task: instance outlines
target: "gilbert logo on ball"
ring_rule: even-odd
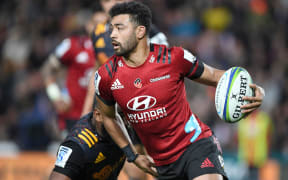
[[[215,99],[215,104],[217,112],[220,118],[226,122],[232,123],[241,120],[246,114],[241,113],[241,106],[248,103],[248,101],[244,101],[243,98],[245,96],[253,96],[254,94],[253,89],[249,87],[249,84],[252,84],[252,79],[248,72],[244,68],[240,67],[232,67],[225,72],[220,79],[216,88]]]

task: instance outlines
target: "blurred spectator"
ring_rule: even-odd
[[[271,141],[271,135],[273,127],[272,120],[268,114],[260,110],[257,110],[244,119],[238,122],[238,154],[240,161],[244,162],[249,168],[247,180],[258,180],[258,176],[259,170],[266,162],[269,158],[269,154]]]
[[[43,90],[42,91],[43,86],[40,73],[37,71],[31,71],[26,74],[22,74],[22,78],[19,79],[14,90],[16,107],[18,116],[14,122],[10,122],[9,134],[16,142],[19,146],[21,150],[45,150],[50,141],[50,135],[46,125],[50,119],[52,110],[47,99]]]
[[[51,53],[42,67],[42,73],[47,95],[53,106],[57,112],[57,120],[58,127],[65,138],[67,132],[70,130],[80,117],[83,107],[86,95],[89,80],[95,68],[95,59],[92,41],[90,38],[93,28],[98,22],[94,22],[95,18],[93,18],[92,13],[88,11],[79,11],[77,14],[69,18],[71,22],[66,25],[70,26],[74,30],[69,37],[65,38],[55,49],[54,53]],[[58,73],[65,71],[65,74],[63,78],[63,73]]]

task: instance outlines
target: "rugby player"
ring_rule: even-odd
[[[76,123],[72,129],[69,134],[59,147],[57,155],[57,159],[53,170],[50,176],[50,180],[77,180],[81,179],[86,180],[98,179],[105,180],[116,180],[124,164],[125,160],[125,156],[121,150],[112,140],[108,134],[103,126],[102,120],[103,116],[97,108],[96,104],[93,111],[84,116]]]
[[[106,19],[101,23],[97,24],[94,30],[93,30],[91,38],[92,38],[95,55],[97,59],[96,64],[96,69],[100,67],[103,64],[107,62],[107,60],[114,54],[113,47],[111,41],[109,29],[109,11],[111,7],[118,3],[132,1],[130,0],[100,0],[100,4],[103,10],[106,15]],[[142,180],[146,179],[146,175],[133,164],[129,163],[125,163],[124,169],[130,180]],[[163,33],[158,30],[156,26],[152,25],[149,35],[150,42],[158,44],[162,44],[169,45],[166,37]],[[82,114],[83,115],[91,111],[92,106],[93,102],[93,98],[89,98],[95,94],[95,89],[92,85],[87,88],[89,89],[86,98],[83,109]],[[137,135],[133,129],[127,126],[127,130],[128,130],[133,143],[139,153],[146,153]],[[93,84],[94,78],[92,75],[91,78]],[[118,107],[118,111],[122,111],[119,109]]]
[[[94,22],[88,17],[86,17],[85,27],[81,26],[77,30],[77,32],[72,32],[71,36],[64,39],[49,56],[42,68],[42,72],[47,94],[54,106],[58,114],[58,124],[61,131],[69,130],[76,122],[80,118],[86,96],[88,83],[91,76],[95,70],[95,57],[92,42],[88,34],[93,30],[89,29]],[[58,73],[62,71],[66,72],[64,79],[62,73]],[[66,84],[61,83],[62,78]]]
[[[187,179],[206,180],[227,179],[220,146],[211,129],[198,118],[191,110],[185,94],[184,77],[196,82],[215,87],[224,71],[212,67],[202,62],[188,51],[180,47],[167,48],[167,46],[149,43],[148,33],[151,26],[151,13],[148,7],[140,3],[134,2],[115,4],[110,11],[111,20],[110,24],[112,44],[115,54],[103,65],[96,71],[94,79],[95,90],[99,104],[100,111],[104,114],[103,119],[104,126],[117,145],[121,148],[129,161],[135,164],[144,171],[156,176],[160,179]],[[149,159],[146,155],[138,154],[121,130],[115,120],[115,102],[120,106],[126,118],[130,122],[137,133],[153,161]],[[254,84],[250,86],[255,90],[255,96],[243,98],[251,102],[241,107],[243,113],[249,113],[261,106],[264,95],[259,86]]]

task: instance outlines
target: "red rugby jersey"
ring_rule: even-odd
[[[72,105],[68,112],[63,115],[67,118],[78,120],[80,118],[83,107],[84,101],[86,96],[89,79],[94,71],[95,59],[93,47],[91,40],[88,36],[73,36],[64,40],[56,47],[55,54],[62,64],[67,67],[66,86],[71,100]]]
[[[130,67],[126,65],[122,57],[117,56],[113,56],[102,66],[98,70],[95,74],[95,86],[97,95],[102,101],[108,105],[112,105],[116,102],[119,104],[125,115],[127,120],[131,123],[147,150],[149,155],[153,158],[157,166],[169,164],[177,160],[182,153],[184,152],[188,145],[202,138],[211,136],[212,133],[209,127],[199,120],[197,116],[193,114],[186,98],[186,94],[184,84],[184,76],[191,79],[199,77],[203,71],[203,64],[194,57],[190,52],[179,47],[168,48],[164,45],[150,44],[150,53],[145,62],[141,66],[135,67]]]

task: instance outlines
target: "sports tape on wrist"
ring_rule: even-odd
[[[128,145],[123,148],[122,149],[122,150],[127,158],[127,161],[130,162],[134,162],[138,156],[138,154],[135,154],[132,149],[129,143]]]

